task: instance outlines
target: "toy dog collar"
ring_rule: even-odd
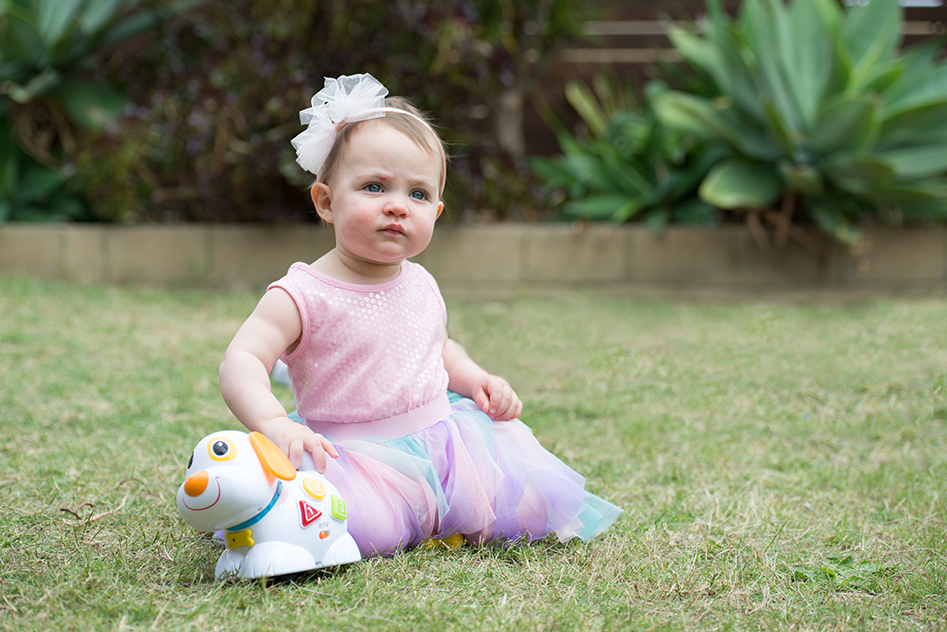
[[[276,490],[269,504],[255,516],[244,522],[226,529],[227,532],[234,532],[244,530],[262,520],[270,511],[275,505],[281,494],[282,488],[282,481],[278,480]]]

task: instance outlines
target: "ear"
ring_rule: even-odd
[[[290,481],[295,479],[296,475],[296,469],[282,451],[266,437],[262,433],[254,431],[249,434],[249,440],[252,446],[266,471],[273,476],[282,480]]]
[[[328,223],[332,223],[331,190],[325,183],[315,183],[310,190],[313,203],[317,213],[322,219]]]

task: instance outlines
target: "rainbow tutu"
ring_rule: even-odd
[[[586,541],[605,531],[622,512],[620,508],[584,490],[585,479],[541,446],[528,427],[518,420],[494,423],[472,400],[450,393],[451,414],[430,426],[401,438],[364,438],[334,441],[341,457],[328,460],[326,476],[338,489],[348,504],[348,528],[364,556],[391,555],[431,538],[444,538],[460,534],[472,543],[533,541],[555,534],[561,542],[576,537]],[[314,468],[307,452],[301,469]]]

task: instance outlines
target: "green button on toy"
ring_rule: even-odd
[[[346,504],[344,499],[333,495],[331,498],[331,513],[332,517],[340,521],[344,521],[347,516]]]

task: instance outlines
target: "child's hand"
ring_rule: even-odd
[[[333,444],[320,434],[315,433],[304,425],[297,423],[286,417],[278,417],[267,422],[263,427],[262,432],[281,450],[286,454],[295,468],[299,469],[301,464],[304,451],[309,451],[312,456],[317,471],[324,474],[326,470],[326,452],[334,458],[338,458],[339,454]]]
[[[475,382],[472,389],[472,398],[480,407],[486,413],[495,421],[506,421],[518,418],[522,411],[522,404],[512,387],[504,378],[494,375],[486,374]]]

